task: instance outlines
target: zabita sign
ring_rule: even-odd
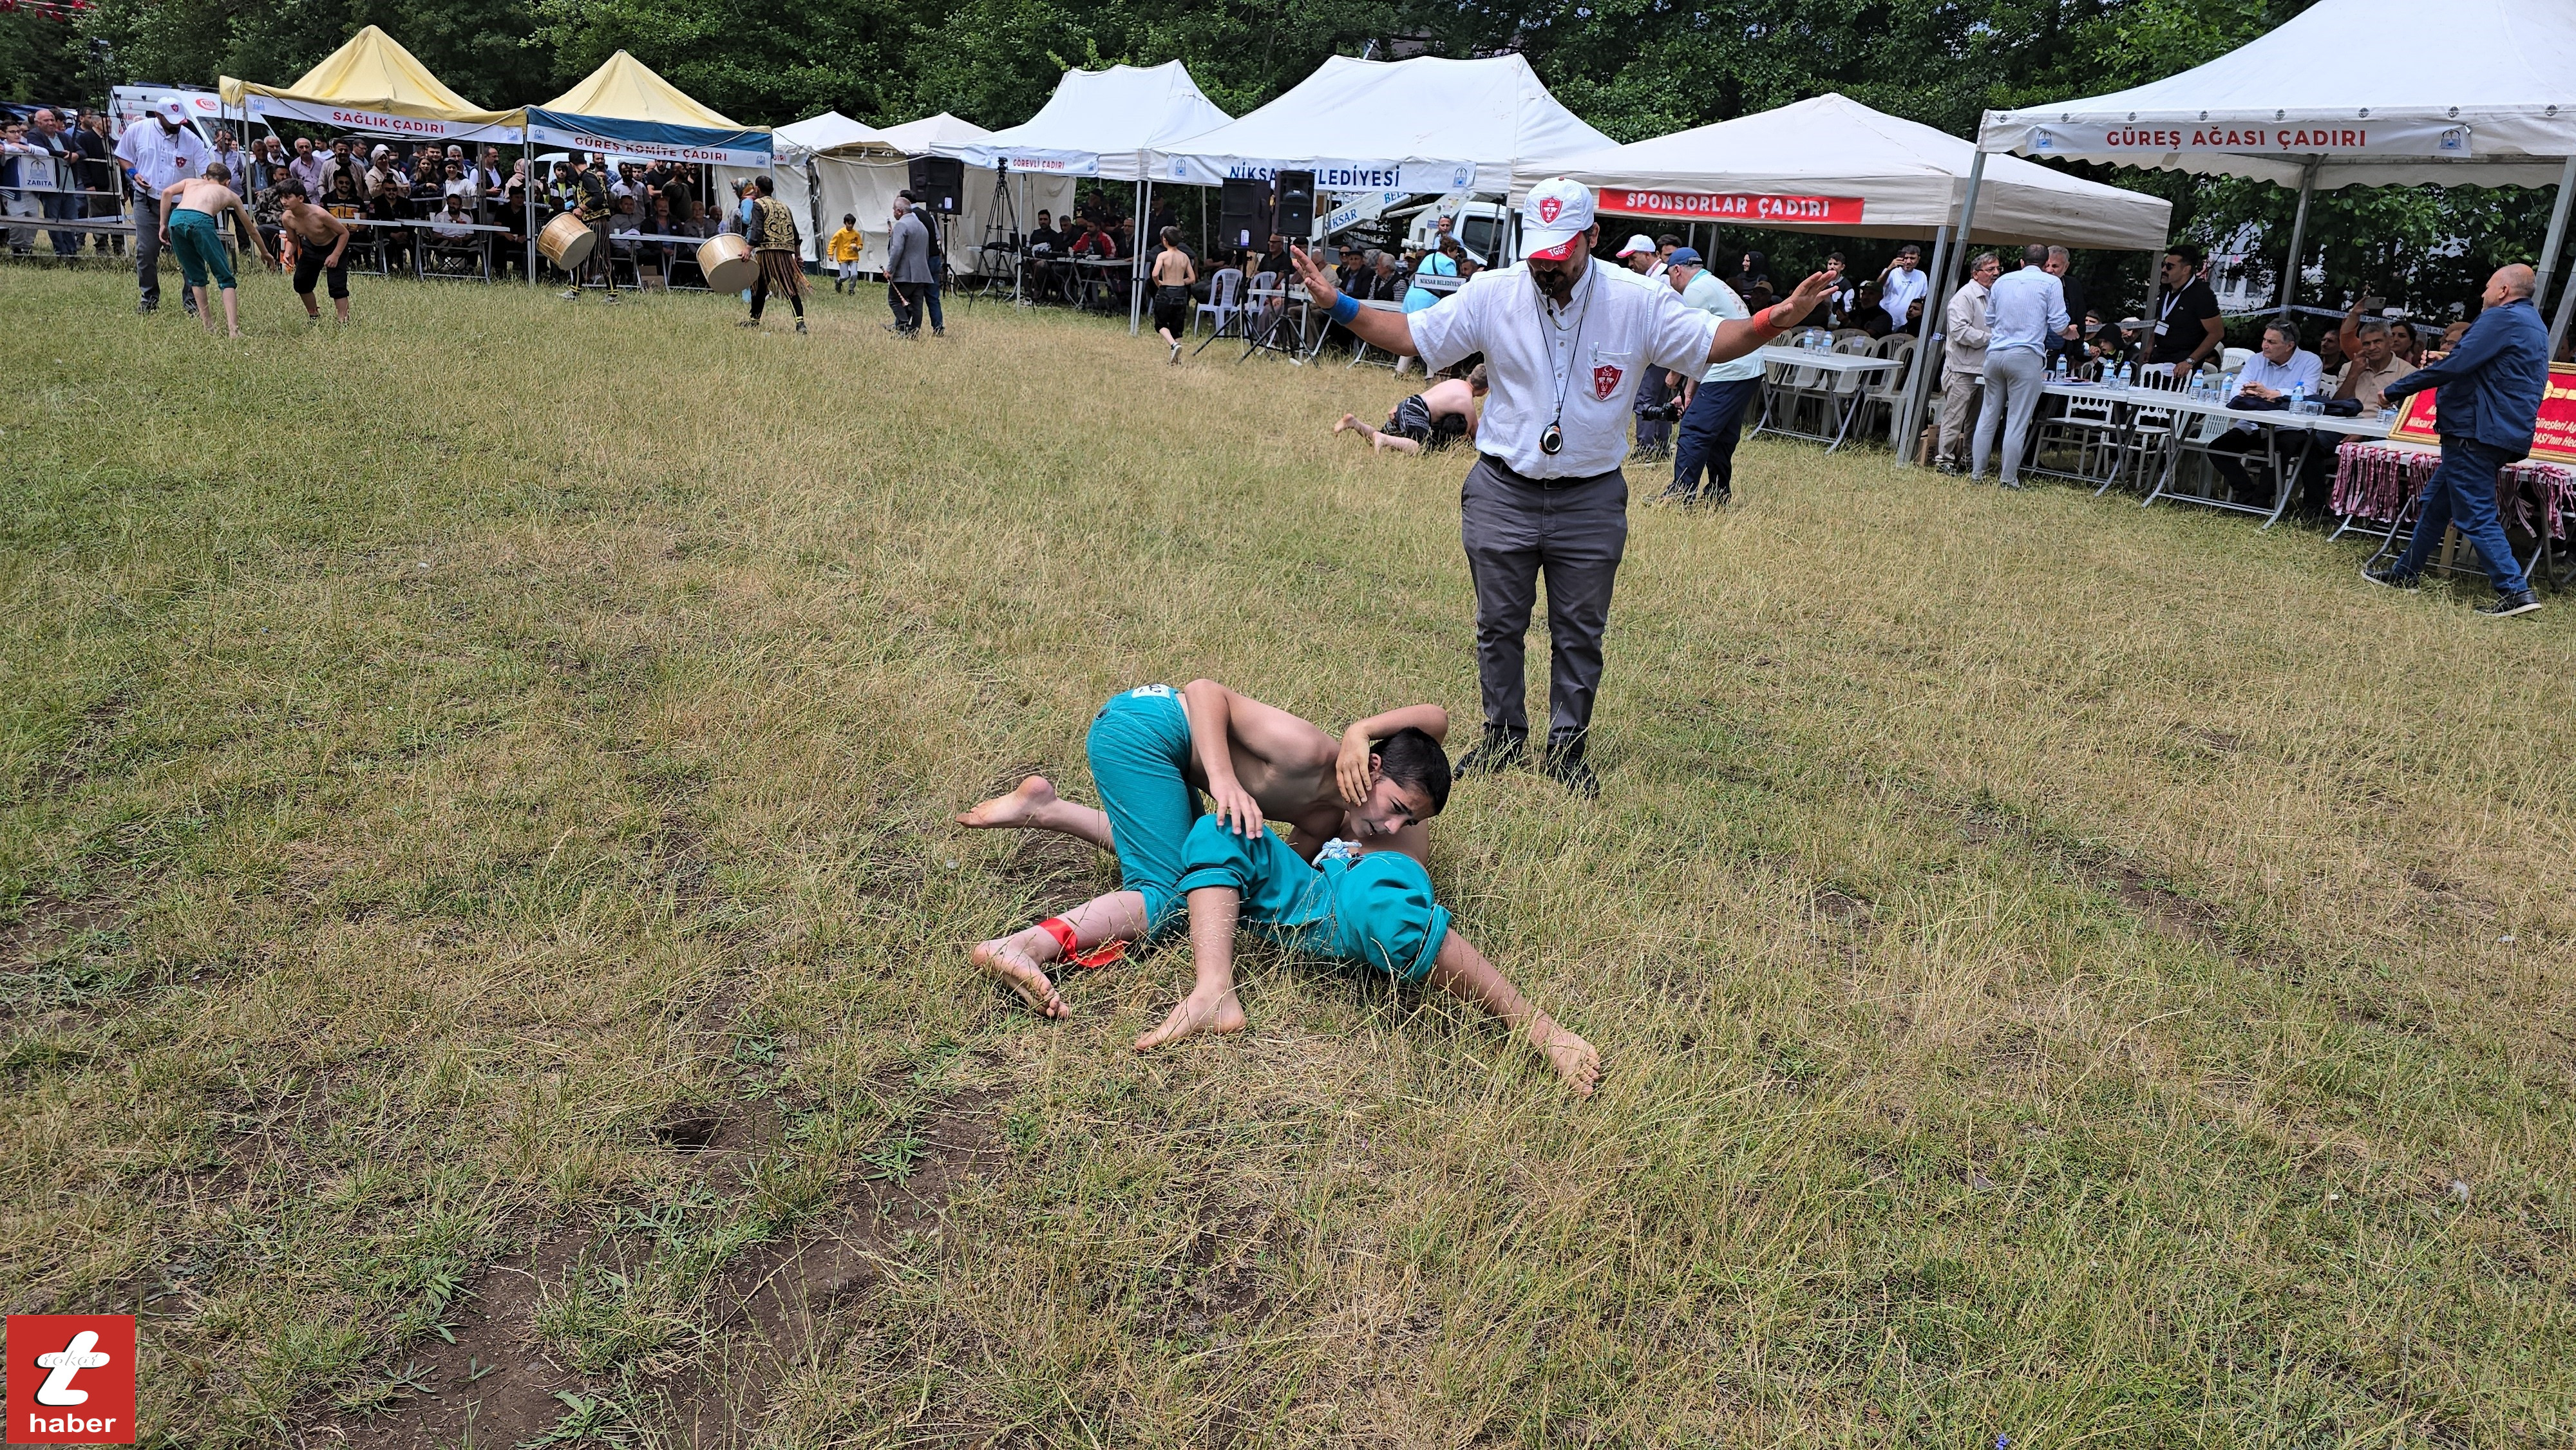
[[[2265,154],[2466,157],[2473,155],[2469,128],[2431,120],[2382,123],[2357,117],[2349,120],[2190,122],[2153,120],[2113,124],[2027,121],[2029,154],[2078,156],[2159,155],[2198,151]]]
[[[1598,191],[1597,210],[1605,213],[1703,221],[1782,225],[1857,225],[1863,220],[1863,198],[1762,193],[1707,193],[1653,189],[1605,187]]]

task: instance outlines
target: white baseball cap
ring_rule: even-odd
[[[157,112],[171,121],[184,124],[190,120],[190,113],[185,103],[177,97],[168,97],[154,107]]]
[[[1657,252],[1656,244],[1644,234],[1633,234],[1616,255],[1621,258],[1644,253]]]
[[[1573,240],[1589,231],[1594,223],[1594,198],[1588,187],[1566,178],[1553,178],[1535,185],[1523,201],[1521,216],[1524,232],[1524,256],[1557,261],[1569,254]]]

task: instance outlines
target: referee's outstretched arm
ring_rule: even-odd
[[[1362,307],[1354,317],[1341,320],[1341,325],[1372,347],[1400,356],[1419,356],[1409,325],[1401,312]],[[1331,309],[1341,296],[1327,273],[1317,266],[1302,247],[1291,245],[1290,258],[1314,305]]]

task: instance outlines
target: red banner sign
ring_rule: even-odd
[[[2576,364],[2552,364],[2537,422],[2531,457],[2560,463],[2576,463]],[[2393,439],[2439,445],[2435,389],[2409,395],[2389,437]]]
[[[1862,198],[1743,193],[1720,194],[1611,187],[1604,187],[1598,193],[1597,210],[1606,213],[1754,225],[1855,225],[1861,223],[1864,205]]]

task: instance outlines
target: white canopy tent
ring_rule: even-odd
[[[1605,213],[1851,236],[1932,236],[1952,223],[1977,153],[1974,143],[1919,123],[1878,112],[1839,94],[1828,94],[1767,111],[1644,141],[1514,168],[1513,195],[1551,176],[1566,176],[1594,187]],[[1989,162],[1972,243],[2048,242],[2088,248],[2142,251],[2164,245],[2171,204],[2012,157]]]
[[[2296,17],[2225,56],[2147,85],[2096,97],[1985,114],[1979,134],[1978,172],[2004,152],[2260,179],[2299,188],[2279,302],[2290,305],[2301,268],[2309,199],[2315,190],[2361,185],[2558,185],[2538,268],[2543,303],[2576,191],[2576,7],[2563,0],[2451,0],[2434,15],[2405,0],[2321,0]],[[1959,206],[1962,225],[1972,225],[1982,197],[1974,173]],[[2569,321],[2564,306],[2551,330],[2553,350]],[[1955,280],[1944,270],[1943,296]]]
[[[2300,191],[2280,300],[2287,307],[2297,284],[2311,193],[2358,185],[2558,185],[2555,208],[2539,266],[2542,301],[2563,240],[2571,195],[2576,193],[2576,7],[2563,0],[2450,0],[2434,20],[2408,0],[2322,0],[2288,22],[2225,56],[2163,80],[2108,95],[1984,115],[1979,149],[2268,180]]]
[[[1021,175],[1093,176],[1108,180],[1139,181],[1146,177],[1154,150],[1224,124],[1231,118],[1204,97],[1180,61],[1149,68],[1119,65],[1102,72],[1067,70],[1046,105],[1030,120],[971,142],[933,140],[929,154],[959,157],[974,166],[989,168],[1005,164]]]
[[[881,272],[886,262],[894,194],[907,187],[909,159],[933,153],[934,144],[975,145],[993,134],[946,112],[888,128],[871,128],[832,111],[776,130],[781,163],[776,174],[779,196],[812,220],[807,255],[818,264],[826,260],[824,245],[845,214],[857,216],[863,240],[862,265]],[[993,216],[994,174],[990,168],[969,166],[959,216],[945,220],[944,248],[951,272],[972,271],[980,265],[979,250]],[[1037,206],[1060,212],[1071,204],[1074,180],[1063,176],[1020,177],[1020,225],[1024,231]]]
[[[1159,149],[1154,179],[1209,187],[1234,178],[1266,179],[1279,169],[1312,171],[1318,192],[1508,193],[1517,171],[1555,157],[1610,148],[1612,141],[1554,99],[1522,55],[1509,55],[1465,60],[1425,57],[1383,63],[1334,55],[1300,84],[1244,117]]]

